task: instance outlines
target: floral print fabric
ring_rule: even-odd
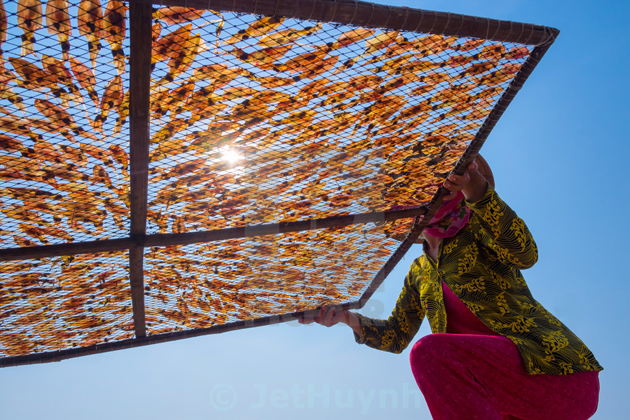
[[[471,211],[467,206],[462,192],[458,190],[456,197],[449,201],[445,202],[424,230],[428,234],[435,237],[442,238],[455,236],[468,222],[470,217]]]

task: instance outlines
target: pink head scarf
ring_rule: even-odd
[[[435,237],[442,238],[455,236],[468,222],[470,218],[471,211],[467,206],[462,192],[458,191],[456,197],[450,201],[444,202],[441,208],[440,208],[424,230],[428,234]]]
[[[459,190],[456,197],[449,201],[445,201],[424,230],[428,234],[435,237],[442,238],[455,236],[468,222],[470,217],[471,211],[466,205],[463,193]],[[413,208],[417,208],[417,206],[394,206],[390,210],[399,210]]]

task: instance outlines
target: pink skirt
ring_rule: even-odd
[[[434,419],[439,420],[465,420],[469,419],[498,420],[506,419],[535,420],[580,420],[590,418],[597,410],[599,391],[598,372],[585,372],[566,375],[530,375],[526,373],[524,364],[515,345],[507,338],[499,335],[483,324],[457,297],[447,286],[443,283],[444,297],[448,321],[446,334],[431,334],[420,339],[411,350],[410,358],[412,371]]]

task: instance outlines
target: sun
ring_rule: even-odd
[[[222,152],[222,159],[232,165],[236,164],[236,163],[244,158],[239,152],[233,149],[229,148],[225,148]]]

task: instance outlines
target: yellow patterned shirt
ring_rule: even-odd
[[[433,333],[447,333],[447,318],[443,299],[442,282],[446,284],[471,311],[488,327],[497,333],[510,339],[518,348],[529,374],[567,374],[578,372],[603,370],[591,352],[578,337],[534,299],[520,271],[534,265],[538,258],[536,245],[525,223],[499,197],[492,187],[488,186],[487,193],[477,203],[466,203],[472,211],[468,224],[455,236],[441,240],[437,263],[423,254],[413,262],[392,315],[386,320],[376,320],[359,315],[362,335],[355,337],[358,342],[380,350],[401,353],[412,340],[426,314]]]

